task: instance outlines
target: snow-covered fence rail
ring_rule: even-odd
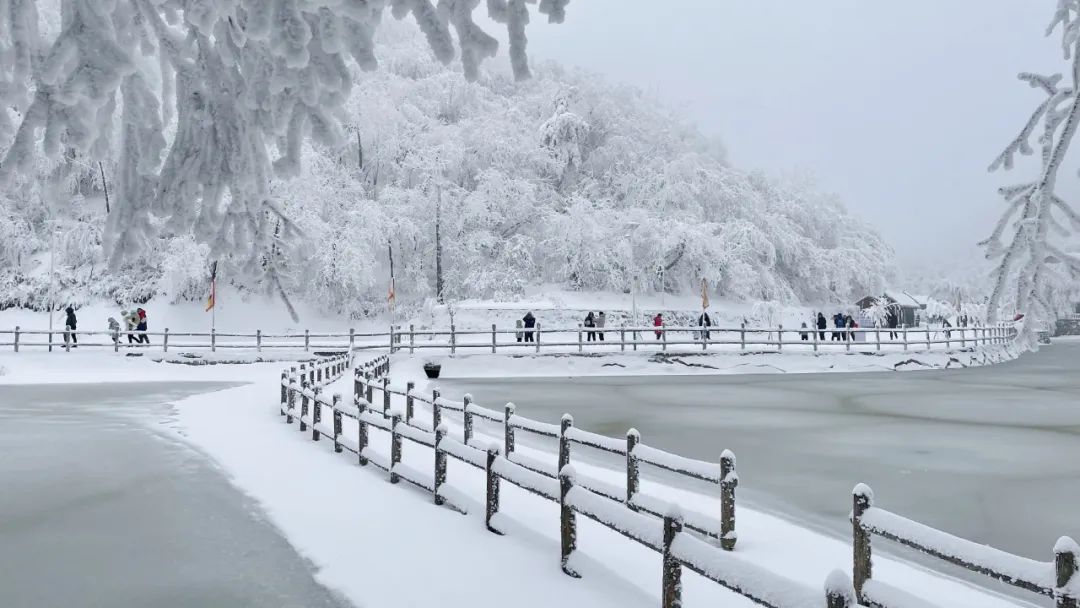
[[[326,399],[321,395],[323,387],[335,381],[347,372],[351,364],[351,354],[343,354],[308,363],[301,363],[298,370],[295,366],[281,373],[280,415],[285,416],[288,423],[292,422],[298,407],[297,400],[299,399],[300,430],[304,432],[309,424],[314,425],[321,421],[321,410],[315,405],[313,409],[319,411],[313,420],[308,416],[313,403],[317,404]],[[341,396],[335,395],[334,401],[339,401]]]
[[[454,325],[447,329],[417,329],[412,325],[392,339],[393,348],[413,353],[417,350],[434,349],[449,350],[453,355],[459,350],[475,352],[479,350],[522,352],[550,350],[592,351],[661,350],[690,347],[696,350],[727,349],[781,352],[786,349],[800,352],[879,352],[883,350],[917,352],[1010,343],[1017,336],[1017,328],[1012,324],[969,327],[931,327],[817,328],[756,327],[741,325],[737,327],[707,326],[660,326],[590,328],[582,326],[547,328],[538,323],[533,327],[500,328],[493,324],[490,329],[461,329]]]
[[[853,509],[851,515],[853,530],[853,586],[857,599],[865,605],[886,608],[905,608],[910,605],[918,605],[905,600],[906,593],[872,578],[871,536],[876,535],[904,545],[950,563],[1034,593],[1054,598],[1056,608],[1077,608],[1080,600],[1080,577],[1077,573],[1077,562],[1080,546],[1070,537],[1061,537],[1053,547],[1054,562],[1040,562],[957,537],[874,506],[873,491],[863,483],[853,489]]]
[[[265,349],[290,349],[298,351],[379,349],[393,351],[442,350],[455,354],[459,352],[585,352],[697,350],[728,350],[770,352],[920,352],[1010,343],[1018,334],[1014,325],[1006,324],[982,327],[838,328],[731,327],[670,326],[589,328],[583,327],[545,328],[538,324],[531,328],[458,329],[454,324],[447,329],[416,329],[411,324],[406,331],[392,326],[387,332],[367,332],[313,333],[309,331],[282,334],[264,333],[260,330],[250,333],[146,331],[105,331],[25,330],[18,326],[11,330],[0,330],[0,347],[12,347],[16,353],[23,349],[88,347],[109,348],[117,352],[130,349],[209,349],[243,349],[261,352]]]
[[[394,332],[357,332],[353,329],[339,333],[314,333],[308,330],[292,333],[265,333],[260,330],[247,333],[211,332],[175,332],[167,328],[163,331],[145,331],[133,330],[107,331],[25,330],[18,326],[11,330],[0,330],[0,347],[12,347],[16,353],[26,349],[66,350],[91,347],[110,349],[114,351],[177,350],[200,350],[237,349],[261,352],[265,349],[287,349],[296,351],[389,349]]]
[[[354,382],[359,388],[355,391],[371,402],[374,391],[381,391],[384,411],[388,411],[391,395],[405,398],[404,423],[429,431],[440,426],[447,411],[461,416],[461,444],[485,451],[491,439],[477,437],[475,429],[476,418],[502,426],[502,456],[512,463],[553,481],[558,479],[558,472],[569,465],[573,445],[586,447],[622,457],[626,464],[625,486],[617,486],[600,480],[579,476],[578,483],[591,491],[631,510],[662,518],[670,505],[667,501],[640,491],[640,466],[645,464],[688,478],[715,484],[720,498],[719,517],[687,510],[684,518],[686,528],[719,541],[724,549],[733,550],[737,540],[735,529],[735,489],[738,483],[735,455],[729,450],[724,450],[718,462],[709,462],[682,457],[642,444],[639,431],[632,429],[627,431],[625,439],[608,437],[576,428],[569,413],[563,416],[559,425],[544,423],[518,415],[515,404],[509,403],[499,410],[478,405],[469,394],[459,401],[447,399],[436,392],[429,396],[415,391],[411,382],[403,388],[392,388],[385,377],[377,379],[360,372]],[[558,440],[558,459],[554,464],[518,451],[516,439],[519,431],[545,438]],[[431,408],[433,419],[430,428],[414,417],[417,402]]]
[[[577,515],[581,515],[663,555],[663,608],[681,607],[681,571],[684,567],[768,608],[819,608],[823,605],[821,592],[756,566],[694,534],[684,531],[684,516],[670,504],[658,520],[588,487],[569,464],[568,446],[571,442],[633,455],[636,447],[617,448],[613,439],[574,429],[564,421],[560,427],[519,418],[510,404],[502,412],[473,405],[471,399],[458,402],[445,399],[435,390],[429,399],[407,386],[402,391],[388,382],[389,359],[384,356],[357,366],[354,371],[353,404],[346,404],[338,394],[328,401],[321,392],[298,385],[295,367],[282,374],[282,411],[291,414],[298,396],[312,408],[300,414],[301,430],[311,425],[314,442],[323,437],[332,439],[335,452],[354,452],[361,467],[371,464],[387,473],[392,484],[403,480],[431,493],[436,505],[445,505],[465,514],[473,500],[448,483],[448,457],[483,471],[486,479],[483,502],[486,529],[499,535],[500,488],[502,480],[558,504],[562,569],[570,576],[580,576],[573,567],[577,543]],[[560,441],[560,468],[554,476],[510,460],[513,449],[513,433],[504,436],[504,446],[483,442],[475,435],[464,442],[450,436],[448,424],[440,418],[444,409],[503,423],[549,436],[557,428]],[[724,466],[713,469],[710,463],[688,460],[670,460],[645,450],[640,460],[656,461],[669,470],[683,470],[722,481]],[[434,468],[428,473],[402,463],[403,441],[434,449]],[[369,431],[372,427],[390,435],[389,457],[369,444]],[[831,608],[851,608],[854,604],[840,602],[851,594],[828,587],[824,604]],[[433,407],[431,428],[415,419],[415,403],[421,399]],[[390,408],[388,395],[403,395],[407,400],[404,412]],[[382,390],[384,397],[381,411],[371,399],[373,390]],[[345,432],[344,418],[356,424],[355,440]],[[334,366],[323,378],[337,378],[341,368]],[[332,413],[332,426],[322,421],[325,407]]]

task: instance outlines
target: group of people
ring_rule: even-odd
[[[121,317],[124,321],[127,332],[147,331],[147,318],[146,311],[142,308],[138,308],[132,311],[121,311]],[[73,306],[68,306],[65,310],[65,324],[64,339],[65,345],[72,347],[78,347],[77,328],[77,318]],[[119,344],[121,327],[115,318],[111,317],[108,320],[108,328],[110,332],[110,336],[114,344]],[[150,343],[149,337],[144,334],[136,335],[132,333],[128,333],[128,343],[146,344]]]
[[[129,344],[150,344],[149,336],[143,334],[137,335],[129,332],[147,332],[147,316],[146,311],[142,308],[138,308],[130,312],[125,310],[120,313],[125,325]],[[108,325],[114,344],[119,344],[121,327],[115,318],[111,317],[108,320]]]
[[[854,341],[855,337],[854,329],[859,325],[851,315],[837,312],[832,318],[834,329],[839,331],[833,331],[831,334],[831,341]],[[819,340],[825,341],[825,330],[828,324],[826,318],[823,313],[819,312],[816,318],[816,325],[819,332]],[[808,340],[808,334],[802,331],[802,340]],[[806,324],[804,322],[801,327],[806,328]]]
[[[604,341],[604,334],[603,329],[606,325],[606,316],[604,312],[600,311],[595,315],[591,310],[584,319],[583,324],[587,331],[587,341],[596,341],[598,336],[600,341]]]
[[[536,319],[532,312],[530,311],[525,314],[523,318],[516,321],[516,338],[517,342],[534,342],[534,329],[536,325]]]

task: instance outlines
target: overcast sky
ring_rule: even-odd
[[[852,211],[874,223],[895,248],[901,261],[936,262],[972,257],[976,242],[987,236],[1004,205],[996,195],[997,186],[1029,179],[1035,168],[1021,166],[1010,174],[988,174],[986,167],[1016,133],[1042,97],[1015,78],[1019,71],[1062,71],[1059,37],[1043,37],[1055,0],[908,0],[904,2],[837,0],[575,0],[568,5],[566,24],[550,25],[535,16],[528,30],[531,58],[580,66],[651,92],[688,114],[705,132],[723,139],[733,165],[776,172],[799,170],[811,172],[824,189],[839,193]]]

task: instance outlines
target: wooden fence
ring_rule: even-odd
[[[594,352],[724,350],[777,352],[856,352],[860,353],[944,351],[1011,342],[1018,332],[1012,324],[959,328],[857,328],[849,330],[771,327],[690,327],[680,326],[588,328],[582,327],[546,328],[538,324],[533,328],[460,329],[454,325],[444,330],[416,330],[411,324],[407,330],[391,326],[386,332],[358,332],[353,329],[339,333],[264,333],[260,330],[250,333],[146,331],[103,331],[25,330],[18,326],[11,330],[0,330],[0,347],[11,347],[16,352],[27,349],[53,349],[91,348],[133,351],[145,351],[243,349],[261,352],[265,349],[290,349],[298,351],[377,349],[391,351],[443,350],[453,354],[459,352],[523,353],[534,352]]]
[[[1079,548],[1074,540],[1066,536],[1061,537],[1053,547],[1053,562],[1041,562],[1012,554],[951,535],[874,506],[872,489],[860,483],[853,491],[853,507],[851,518],[853,529],[853,586],[857,599],[866,605],[888,608],[913,604],[904,591],[872,578],[871,535],[877,535],[950,563],[1028,591],[1053,598],[1055,608],[1077,608],[1080,591],[1080,576],[1076,576]]]
[[[347,405],[339,394],[327,400],[320,388],[343,374],[344,355],[310,367],[292,368],[281,375],[281,413],[289,423],[298,416],[301,431],[312,430],[312,439],[331,438],[335,452],[352,451],[362,466],[372,465],[386,472],[391,483],[406,481],[432,494],[434,503],[465,513],[470,499],[448,483],[448,457],[484,471],[486,481],[483,501],[487,529],[499,535],[500,483],[507,482],[559,505],[560,565],[567,575],[580,577],[572,564],[577,545],[577,516],[584,516],[662,555],[662,608],[681,607],[681,574],[686,568],[765,607],[779,608],[854,608],[858,607],[901,608],[931,605],[901,589],[871,579],[870,535],[877,534],[965,568],[1055,599],[1055,608],[1077,608],[1080,576],[1076,576],[1078,547],[1065,536],[1054,547],[1055,562],[1036,562],[955,537],[872,506],[872,492],[862,484],[855,488],[853,516],[853,582],[842,570],[834,570],[826,580],[823,593],[739,558],[735,550],[735,489],[738,483],[734,454],[725,450],[718,463],[688,459],[646,446],[637,431],[629,430],[625,441],[577,429],[567,414],[558,426],[521,417],[511,403],[500,411],[479,406],[468,395],[460,401],[446,399],[436,389],[429,395],[420,394],[410,383],[403,389],[390,386],[390,359],[386,354],[362,363],[353,370],[353,402]],[[721,499],[719,519],[702,513],[686,512],[657,497],[647,497],[639,492],[639,468],[644,463],[685,477],[717,484]],[[570,455],[575,444],[626,458],[626,484],[622,488],[577,474]],[[556,465],[517,450],[517,432],[559,440]],[[434,470],[421,471],[401,462],[405,441],[434,450]],[[502,424],[502,436],[496,444],[477,434],[475,419]],[[369,429],[373,427],[389,434],[389,457],[369,444]],[[451,436],[446,417],[452,414],[460,421],[460,438]],[[355,441],[343,432],[346,419],[357,428]],[[430,422],[417,414],[417,403],[430,407]],[[392,395],[405,398],[404,410],[392,408]],[[322,409],[329,408],[332,424],[326,424]]]
[[[408,482],[432,494],[434,503],[465,513],[470,499],[448,483],[448,457],[485,471],[484,517],[488,530],[501,535],[495,519],[500,509],[500,484],[505,481],[559,505],[560,562],[564,573],[579,578],[572,559],[577,547],[577,516],[583,516],[663,555],[663,607],[681,606],[681,573],[684,567],[765,606],[775,608],[821,608],[828,596],[735,556],[734,490],[737,483],[734,455],[726,451],[718,464],[684,458],[643,445],[637,432],[628,432],[626,442],[576,429],[567,415],[558,426],[521,418],[510,404],[501,412],[476,405],[466,398],[458,402],[441,397],[436,390],[429,398],[409,389],[398,391],[388,385],[389,358],[384,355],[357,367],[354,373],[352,404],[346,404],[339,394],[330,399],[305,387],[295,368],[283,373],[280,411],[288,422],[298,416],[302,432],[312,428],[312,440],[331,439],[335,452],[351,451],[361,466],[373,465],[387,473],[390,483]],[[718,484],[721,496],[721,516],[718,521],[702,514],[687,514],[660,499],[643,500],[638,490],[638,467],[646,463],[683,476]],[[570,461],[572,444],[627,456],[627,487],[617,488],[578,475]],[[516,453],[516,431],[559,439],[558,464],[553,467]],[[421,471],[401,462],[405,441],[434,450],[434,470]],[[473,427],[473,418],[503,423],[502,447],[479,439]],[[370,446],[369,430],[373,427],[390,434],[389,457]],[[451,437],[444,413],[461,414],[462,438]],[[431,424],[416,416],[417,402],[431,406]],[[392,394],[406,397],[404,412],[391,408]],[[356,425],[356,440],[344,433],[345,421]],[[329,408],[333,424],[325,424],[322,409]],[[381,404],[376,406],[375,391],[381,392]]]

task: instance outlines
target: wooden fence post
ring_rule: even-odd
[[[473,434],[473,416],[469,409],[472,399],[471,395],[467,394],[463,398],[463,444],[468,445],[472,438]]]
[[[289,379],[288,398],[286,421],[290,425],[293,421],[293,412],[295,409],[295,402],[297,378],[296,373],[296,367],[290,367]]]
[[[307,425],[304,418],[308,415],[309,399],[307,391],[309,385],[305,380],[302,384],[302,392],[301,409],[299,426],[299,430],[304,433],[307,429]]]
[[[626,342],[625,337],[625,326],[620,327],[620,351],[625,351]]]
[[[434,492],[434,503],[437,505],[443,505],[445,501],[440,492],[441,487],[444,485],[447,477],[447,453],[439,447],[442,442],[446,437],[447,431],[446,427],[441,424],[435,428],[435,453]]]
[[[909,344],[908,339],[908,329],[905,323],[902,326],[903,341],[904,351],[907,352]]]
[[[576,516],[572,507],[567,503],[568,495],[573,486],[574,476],[573,466],[565,466],[559,470],[560,490],[560,520],[561,568],[564,573],[575,578],[580,578],[579,574],[572,568],[569,562],[572,555],[576,548]]]
[[[880,334],[881,336],[881,331],[880,327],[875,327],[876,350],[879,351],[881,350],[881,341]]]
[[[363,386],[359,367],[353,370],[354,374],[353,393],[353,404],[356,405],[362,398]]]
[[[720,486],[721,490],[721,519],[720,542],[723,549],[729,551],[733,550],[737,541],[737,535],[735,523],[735,491],[738,484],[738,476],[736,472],[736,458],[734,453],[725,449],[720,458],[721,472]]]
[[[411,393],[415,387],[415,381],[408,381],[406,385],[406,405],[405,416],[406,424],[410,424],[414,415],[414,399]]]
[[[962,349],[966,348],[966,328],[962,327],[960,329],[960,335],[961,347]]]
[[[1077,570],[1077,554],[1080,549],[1074,540],[1067,536],[1059,538],[1054,548],[1055,560],[1056,589],[1054,594],[1055,598],[1055,608],[1077,608],[1078,604],[1077,598],[1070,594],[1070,583]]]
[[[321,436],[318,426],[321,421],[321,399],[322,387],[317,385],[314,389],[314,393],[312,413],[312,441],[319,441]]]
[[[163,352],[167,352],[168,350],[169,328],[166,327],[164,331],[163,340]],[[117,339],[114,345],[114,351],[118,351],[119,343],[119,333]]]
[[[383,401],[383,412],[384,418],[390,416],[391,402],[391,394],[389,390],[389,377],[385,375],[382,379],[382,388],[381,386]]]
[[[324,368],[321,363],[316,363],[315,368],[315,372],[316,378],[315,380],[316,384],[321,384],[323,381],[323,374]]]
[[[930,351],[932,347],[931,344],[931,334],[929,325],[928,324],[925,326],[926,338],[926,343],[927,351]]]
[[[349,328],[349,352],[353,352],[355,348],[355,328]]]
[[[566,435],[567,430],[573,427],[573,418],[569,413],[562,415],[560,426],[558,461],[558,468],[560,471],[570,463],[570,443]]]
[[[497,351],[497,341],[496,324],[492,324],[492,352],[494,355]]]
[[[640,441],[640,434],[636,429],[632,428],[626,432],[626,472],[627,476],[626,485],[626,503],[629,508],[634,511],[639,510],[634,503],[634,498],[639,490],[639,469],[638,458],[634,453],[634,449]]]
[[[389,348],[388,352],[392,354],[394,352],[395,334],[395,329],[392,323],[389,328],[389,333],[388,331],[389,339]]]
[[[212,352],[216,352],[216,329],[212,327],[211,332],[211,348]]]
[[[577,332],[578,351],[581,352],[583,351],[582,332],[582,325],[578,323]]]
[[[512,418],[515,413],[515,405],[512,403],[506,403],[504,410],[504,453],[507,459],[514,453],[516,440],[514,428],[512,425]]]
[[[825,583],[826,599],[826,608],[855,608],[856,602],[851,582],[846,573],[839,569],[833,571],[827,578]]]
[[[280,413],[283,417],[287,406],[288,396],[288,373],[283,370],[281,374],[281,385],[280,398],[281,408]]]
[[[662,351],[667,351],[667,341],[668,343],[667,332],[664,328],[665,328],[666,323],[662,321],[661,326]]]
[[[450,329],[450,343],[451,355],[456,355],[456,328],[454,324],[451,324]]]
[[[20,326],[16,325],[14,333],[14,352],[19,352]]]
[[[391,447],[390,472],[390,483],[395,484],[399,482],[399,475],[395,471],[396,464],[400,464],[402,452],[402,440],[397,428],[400,421],[400,415],[394,414],[391,418]]]
[[[357,445],[358,463],[361,466],[367,466],[368,460],[363,454],[368,442],[368,433],[367,424],[363,421],[364,414],[368,407],[368,403],[365,401],[357,403],[358,413],[357,417],[358,433]]]
[[[342,399],[341,394],[333,394],[333,422],[334,444],[334,449],[335,453],[342,453],[342,446],[340,440],[342,433],[342,413],[339,409]]]
[[[671,554],[671,546],[677,536],[683,529],[683,519],[677,508],[671,508],[674,512],[664,516],[663,522],[662,575],[662,608],[681,608],[682,604],[681,597],[682,586],[681,581],[682,566],[678,559]]]
[[[499,455],[498,447],[494,445],[489,445],[487,449],[487,453],[485,470],[486,474],[486,496],[485,525],[489,531],[501,535],[503,534],[492,526],[492,519],[499,509],[500,478],[494,469],[494,465]]]
[[[415,342],[414,325],[410,323],[409,328],[409,351],[410,355],[414,353],[415,346]]]
[[[853,583],[857,599],[861,603],[866,603],[862,595],[863,586],[872,576],[871,534],[864,529],[861,523],[861,516],[873,505],[873,494],[871,489],[864,484],[858,484],[853,491],[853,508],[852,515],[853,537]]]
[[[746,324],[742,323],[740,327],[740,349],[745,351],[746,345],[746,341],[745,336],[746,332],[745,330]]]
[[[308,375],[309,373],[308,383],[313,386],[315,382],[315,369],[317,366],[317,362],[311,362],[308,368]]]
[[[305,329],[304,338],[304,350],[305,352],[309,351],[310,343],[310,333],[308,329]]]
[[[810,333],[812,333],[813,337],[813,351],[816,353],[819,349],[819,333],[815,320],[814,325],[814,331]]]
[[[374,374],[368,373],[365,379],[365,399],[369,406],[373,406],[373,398]]]
[[[434,388],[432,391],[432,425],[433,429],[437,429],[442,425],[441,406],[439,403],[440,397],[440,392],[438,388]]]
[[[782,352],[783,342],[783,327],[781,323],[778,327],[778,343],[777,341],[778,348],[778,352]]]

